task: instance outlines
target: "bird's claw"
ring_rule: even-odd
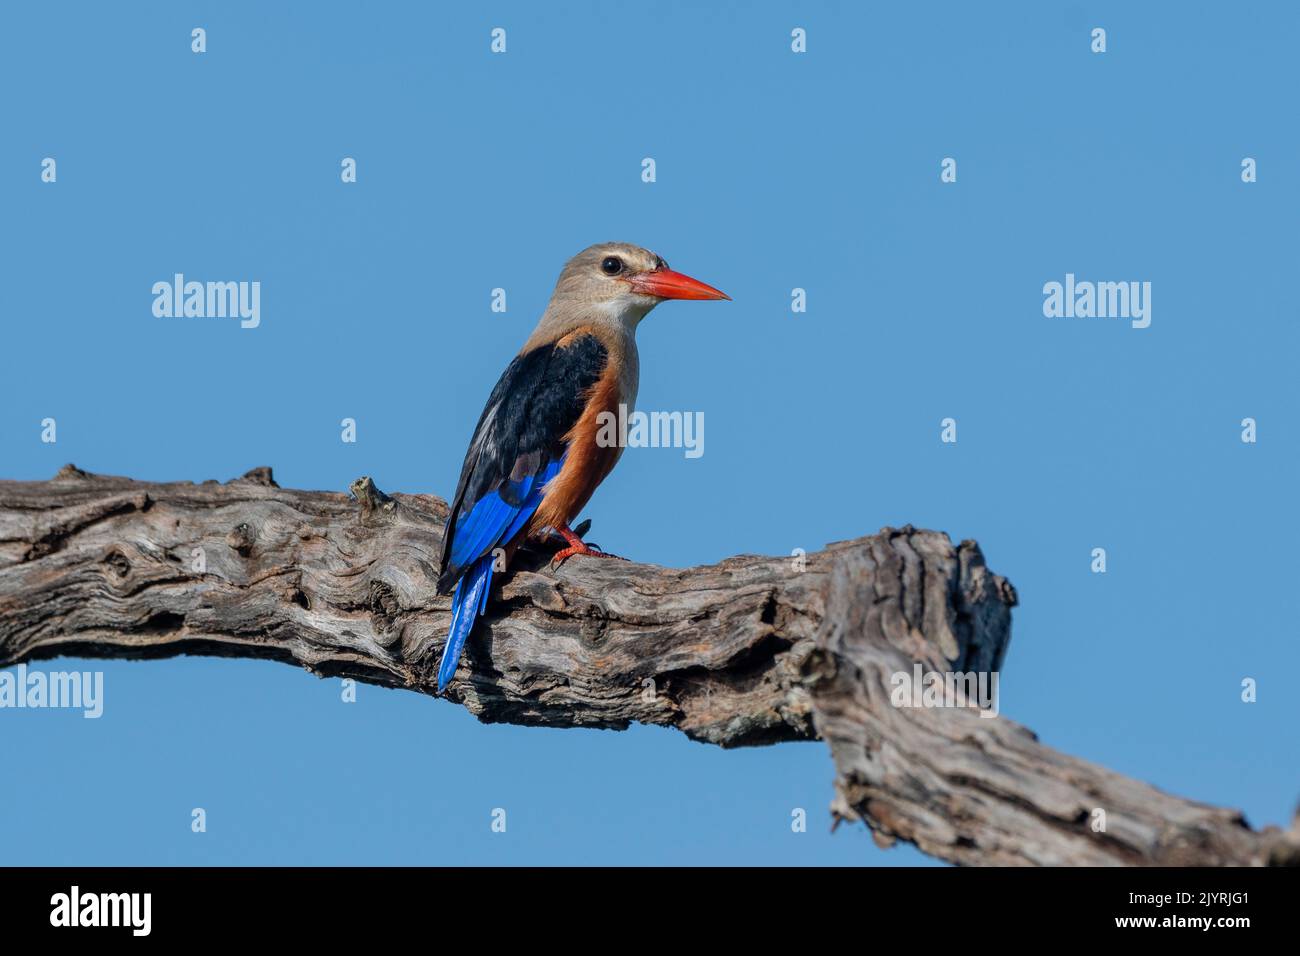
[[[582,543],[567,547],[556,553],[552,558],[551,567],[557,569],[570,557],[577,555],[606,558],[624,561],[628,561],[629,559],[600,549],[596,546]]]
[[[582,521],[575,530],[562,526],[556,529],[558,535],[569,545],[557,552],[552,558],[551,567],[558,568],[570,557],[578,555],[607,558],[624,561],[629,559],[602,550],[596,545],[583,541],[582,536],[590,529],[591,523],[589,519]]]

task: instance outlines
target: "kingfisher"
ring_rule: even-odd
[[[618,558],[585,542],[569,526],[621,457],[622,445],[601,434],[600,424],[634,404],[639,382],[639,360],[634,336],[639,323],[655,306],[668,299],[714,300],[731,298],[713,287],[669,268],[663,257],[633,244],[610,242],[590,246],[566,262],[541,320],[494,386],[471,438],[445,528],[437,593],[452,593],[451,624],[438,671],[438,693],[450,682],[476,618],[484,613],[498,555],[507,560],[526,539],[561,538],[565,546],[551,559],[558,565],[573,556]]]

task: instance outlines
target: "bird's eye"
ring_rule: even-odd
[[[616,275],[623,271],[624,265],[621,259],[615,256],[609,256],[604,259],[601,264],[602,271],[606,274],[611,276]]]

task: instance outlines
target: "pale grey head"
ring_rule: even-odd
[[[558,338],[572,329],[588,324],[611,326],[630,335],[649,311],[665,299],[729,299],[727,295],[710,286],[670,269],[662,257],[650,250],[629,243],[606,242],[589,246],[569,260],[562,270],[550,302],[537,331],[548,337]]]

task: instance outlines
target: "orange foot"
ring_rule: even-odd
[[[606,552],[593,545],[587,544],[576,534],[566,526],[556,529],[569,546],[557,552],[552,559],[552,566],[559,567],[570,557],[577,555],[607,558],[626,561],[627,559],[612,553]]]

